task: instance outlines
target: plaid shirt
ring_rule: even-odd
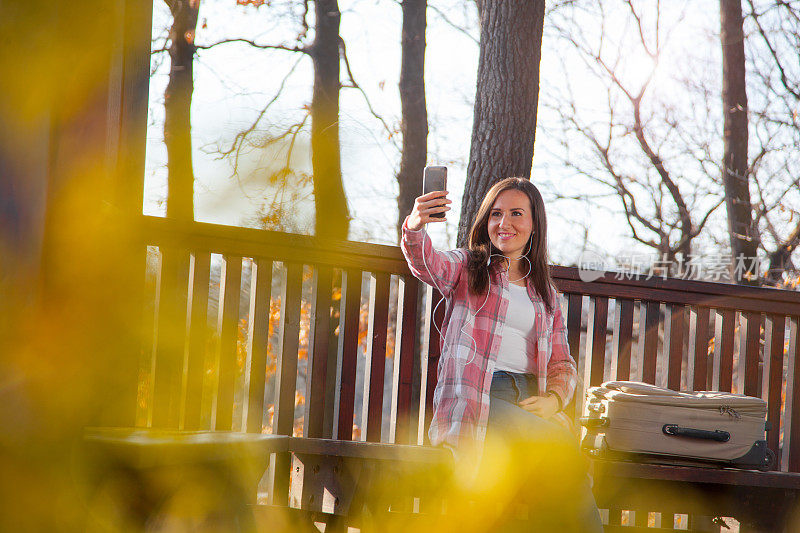
[[[429,434],[432,445],[445,444],[456,449],[465,444],[481,444],[485,438],[489,410],[491,381],[499,348],[508,305],[508,275],[498,262],[491,266],[489,294],[475,295],[469,291],[467,268],[468,252],[462,248],[444,252],[435,250],[425,230],[410,231],[405,222],[401,246],[411,271],[417,278],[442,292],[447,304],[442,326],[441,355],[438,365],[438,377],[433,400],[433,413]],[[570,355],[566,331],[557,293],[551,288],[555,304],[553,313],[547,314],[544,302],[536,292],[529,277],[527,291],[536,310],[534,326],[527,340],[527,353],[535,369],[540,391],[555,392],[563,405],[567,405],[576,388],[577,376],[575,361]]]

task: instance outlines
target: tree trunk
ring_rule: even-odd
[[[480,11],[481,30],[478,74],[470,155],[458,234],[458,246],[464,245],[473,218],[488,189],[497,181],[510,176],[530,177],[536,124],[539,84],[539,68],[545,3],[541,0],[510,0],[503,2],[485,2]]]
[[[399,241],[402,225],[405,218],[412,210],[415,198],[421,194],[423,172],[427,156],[427,141],[428,129],[424,74],[426,16],[427,0],[403,0],[402,5],[403,19],[401,43],[402,53],[399,88],[400,92],[402,113],[402,151],[400,167],[397,177],[399,187],[397,231]]]
[[[313,60],[314,68],[314,79],[313,94],[310,113],[312,121],[311,136],[312,161],[315,203],[315,232],[317,236],[338,239],[347,239],[349,225],[349,212],[342,182],[339,143],[339,112],[340,68],[339,35],[340,13],[337,0],[315,0],[315,40],[309,52]]]
[[[191,221],[194,217],[193,190],[194,178],[192,160],[191,121],[191,105],[193,90],[193,61],[195,50],[194,40],[198,16],[200,0],[165,0],[173,16],[173,22],[169,35],[170,40],[169,53],[171,60],[171,66],[168,84],[165,93],[165,112],[164,135],[168,159],[168,178],[167,217]]]
[[[722,57],[723,63],[723,84],[722,91],[724,126],[723,180],[733,263],[731,268],[735,268],[738,256],[743,258],[746,272],[751,273],[757,253],[758,244],[755,230],[752,223],[752,211],[748,183],[748,109],[745,78],[745,64],[744,41],[741,0],[720,0]],[[749,281],[743,272],[736,274],[731,278],[738,284],[756,284],[755,280]]]

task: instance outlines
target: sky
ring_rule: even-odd
[[[266,114],[259,135],[279,132],[300,119],[302,107],[310,102],[313,76],[310,58],[294,52],[253,49],[243,44],[227,44],[199,52],[195,65],[195,87],[192,116],[196,184],[195,213],[197,221],[253,226],[256,214],[275,190],[268,185],[268,174],[281,166],[286,156],[286,143],[241,154],[237,173],[233,172],[232,158],[219,156],[238,132],[249,126],[264,104],[272,99],[283,83],[283,92]],[[574,264],[587,247],[602,256],[648,250],[633,245],[618,211],[617,200],[600,198],[609,191],[577,175],[563,164],[563,141],[554,134],[559,125],[551,96],[563,90],[560,80],[567,80],[588,121],[601,120],[605,98],[579,57],[568,54],[553,36],[552,17],[546,20],[541,67],[541,90],[533,178],[542,191],[548,207],[550,257],[555,264]],[[448,222],[430,229],[436,247],[453,247],[469,152],[478,55],[476,12],[473,3],[456,0],[435,0],[429,6],[426,57],[426,94],[429,118],[429,164],[447,165],[450,196],[454,203]],[[343,179],[352,218],[350,240],[394,244],[397,187],[394,175],[399,165],[399,135],[390,138],[383,125],[368,110],[362,93],[345,87],[340,94],[340,129]],[[388,0],[340,0],[342,34],[355,78],[368,96],[370,104],[393,130],[400,128],[399,79],[401,10],[398,3]],[[202,0],[196,42],[207,45],[229,37],[247,37],[259,43],[294,45],[299,28],[299,15],[287,0],[258,8],[236,6],[234,0]],[[153,54],[144,203],[144,214],[164,215],[166,189],[166,153],[163,144],[163,97],[170,59],[163,53]],[[670,91],[667,72],[686,59],[680,55],[695,42],[715,39],[712,20],[689,16],[671,38],[677,44],[663,57],[656,74],[660,86]],[[632,52],[623,56],[624,74],[632,84],[653,66],[646,54]],[[171,18],[164,2],[156,0],[153,26],[154,48],[162,47]],[[307,129],[298,138],[292,167],[310,173]],[[312,206],[309,200],[298,203],[295,231],[310,231]],[[600,208],[588,209],[584,204],[557,198],[577,194],[596,194]],[[611,45],[623,44],[630,35],[630,28],[622,28]],[[579,25],[590,42],[598,31],[591,24]],[[674,16],[685,15],[688,3],[680,2]],[[689,9],[703,10],[703,1]]]

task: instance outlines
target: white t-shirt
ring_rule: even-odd
[[[509,303],[503,328],[495,369],[518,373],[534,373],[533,363],[528,360],[527,351],[527,338],[534,326],[535,320],[535,308],[528,295],[527,288],[509,283],[508,296]]]

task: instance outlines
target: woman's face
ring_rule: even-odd
[[[488,221],[488,233],[492,244],[508,258],[517,258],[527,251],[528,240],[531,235],[533,226],[532,208],[528,195],[522,191],[514,189],[504,191],[498,195],[490,211]]]

